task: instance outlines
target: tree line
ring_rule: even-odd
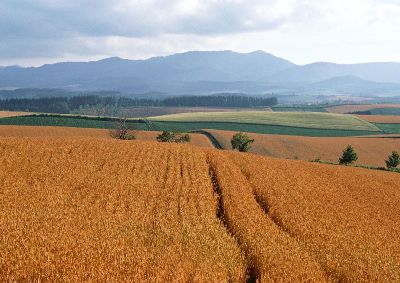
[[[0,110],[16,111],[39,112],[67,114],[84,107],[111,106],[120,108],[135,107],[224,107],[244,108],[265,107],[276,105],[278,102],[276,97],[260,97],[231,95],[225,96],[190,96],[170,97],[162,99],[131,98],[125,97],[87,95],[85,96],[59,97],[25,98],[16,98],[0,100]]]
[[[222,96],[216,95],[211,96],[189,96],[173,97],[167,98],[162,101],[164,106],[174,106],[197,107],[231,107],[246,108],[263,107],[267,107],[272,106],[278,104],[278,101],[276,97],[263,97],[255,96],[233,95],[226,95]]]

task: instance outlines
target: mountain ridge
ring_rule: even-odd
[[[260,50],[247,53],[242,53],[226,50],[224,51],[191,51],[164,56],[154,57],[147,59],[133,60],[116,57],[110,57],[95,61],[81,62],[62,62],[34,67],[22,67],[10,66],[0,68],[0,88],[62,88],[78,90],[112,90],[131,93],[160,91],[175,94],[209,93],[222,91],[231,92],[237,91],[242,92],[257,93],[289,91],[296,93],[299,86],[303,87],[334,78],[350,76],[362,79],[365,85],[364,89],[370,85],[367,81],[392,84],[382,89],[390,89],[390,95],[400,93],[400,63],[393,62],[362,63],[352,64],[338,64],[326,62],[318,62],[305,65],[297,65],[285,59]],[[348,92],[352,93],[351,87]]]

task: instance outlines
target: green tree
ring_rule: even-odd
[[[393,151],[391,155],[388,158],[388,160],[385,160],[387,168],[390,170],[390,169],[395,168],[400,164],[400,157],[398,152],[397,151]]]
[[[339,158],[339,164],[343,165],[347,165],[346,166],[356,161],[357,161],[358,157],[357,154],[351,145],[348,145],[343,151],[342,157]]]
[[[236,149],[241,152],[246,152],[251,148],[251,144],[256,140],[252,139],[245,134],[241,132],[234,134],[231,140],[232,149],[236,150]]]

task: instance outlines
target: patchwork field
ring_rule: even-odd
[[[332,119],[330,128],[312,128],[281,125],[260,124],[241,122],[218,122],[213,121],[207,122],[192,121],[194,122],[180,121],[160,121],[166,116],[161,116],[157,117],[149,123],[144,123],[143,120],[133,119],[128,120],[128,124],[136,130],[142,130],[161,131],[165,130],[174,131],[186,132],[204,129],[213,129],[238,131],[273,134],[296,135],[305,136],[355,136],[381,134],[384,132],[378,132],[376,126],[353,116],[345,115],[339,122],[344,123],[340,126],[336,125]],[[114,129],[117,124],[117,120],[109,117],[91,117],[64,115],[37,115],[33,116],[0,118],[0,125],[50,126]],[[314,116],[311,122],[315,126],[323,127],[318,120],[318,116]],[[286,120],[286,124],[295,122],[295,118],[290,121]],[[286,116],[285,113],[278,113],[278,115]],[[356,128],[363,128],[368,130],[360,130]],[[334,129],[340,127],[346,129]],[[328,116],[333,114],[322,114]],[[329,120],[327,116],[325,120]]]
[[[377,127],[372,124],[351,115],[344,115],[327,113],[305,112],[255,112],[248,111],[244,112],[225,112],[203,113],[187,113],[161,116],[149,118],[150,120],[155,121],[195,122],[223,122],[238,123],[261,124],[308,128],[324,129],[347,130],[372,131],[380,131]]]
[[[352,144],[357,153],[359,158],[356,164],[375,166],[386,166],[384,161],[394,149],[400,152],[400,136],[370,137],[337,137],[333,138],[327,137],[305,137],[295,136],[273,135],[256,134],[248,133],[249,136],[255,140],[250,151],[252,153],[273,157],[306,160],[311,160],[319,158],[323,161],[337,162],[342,153],[342,151],[348,144]],[[231,149],[231,145],[230,140],[235,132],[229,131],[206,130],[213,135],[224,149]]]
[[[200,107],[133,107],[129,108],[122,108],[117,110],[113,109],[91,108],[84,108],[79,111],[78,114],[96,116],[110,116],[115,117],[138,118],[165,115],[182,113],[203,112],[225,112],[244,111],[248,111],[251,109],[241,108],[222,108]],[[271,111],[271,108],[261,108],[257,111]]]
[[[252,155],[206,149],[184,145],[88,138],[0,138],[0,281],[108,281],[163,282],[167,281],[192,282],[242,282],[259,280],[263,282],[277,281],[300,282],[400,282],[400,204],[399,175],[394,173],[260,157]]]
[[[0,137],[56,137],[60,138],[77,137],[83,137],[111,139],[110,130],[102,129],[92,129],[67,127],[25,126],[4,126],[0,126]],[[214,147],[210,141],[206,136],[200,134],[190,133],[190,144],[202,147]],[[157,136],[162,132],[150,131],[135,131],[136,139],[143,141],[156,141]]]
[[[354,104],[356,105],[342,105],[330,107],[326,108],[327,111],[332,113],[336,113],[343,114],[362,111],[368,111],[374,109],[385,109],[396,108],[400,108],[400,104],[358,104],[360,105]]]

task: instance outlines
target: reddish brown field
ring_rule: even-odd
[[[378,115],[355,115],[358,117],[369,122],[376,123],[386,123],[391,124],[391,123],[395,124],[400,123],[400,116],[379,115]]]
[[[0,281],[50,281],[219,282],[243,282],[257,280],[261,282],[400,282],[400,175],[395,173],[284,160],[177,144],[166,144],[138,141],[123,141],[100,138],[0,138],[0,268]]]
[[[6,111],[0,111],[0,118],[13,117],[17,116],[21,116],[30,115],[34,113],[26,112],[22,112]]]
[[[366,111],[377,108],[400,108],[400,104],[367,104],[363,105],[343,105],[330,107],[326,108],[327,111],[333,113],[343,114],[360,111]]]
[[[111,139],[110,130],[100,129],[94,129],[76,128],[68,127],[26,126],[16,126],[0,125],[0,137],[56,137],[60,138],[71,137],[79,137],[102,138]],[[213,147],[211,143],[208,138],[203,135],[199,134],[190,134],[191,139],[190,143],[197,146],[204,147]],[[156,141],[156,138],[161,132],[136,131],[135,134],[138,140],[149,141]]]
[[[247,133],[255,141],[250,151],[252,153],[268,156],[282,158],[307,160],[307,161],[319,158],[323,161],[337,162],[342,153],[343,149],[349,144],[353,146],[357,153],[359,158],[356,164],[375,166],[385,166],[384,160],[390,155],[393,150],[400,151],[400,139],[398,136],[362,137],[308,137],[294,136],[272,135]],[[208,130],[220,143],[224,149],[231,149],[230,140],[235,132],[214,130]]]

